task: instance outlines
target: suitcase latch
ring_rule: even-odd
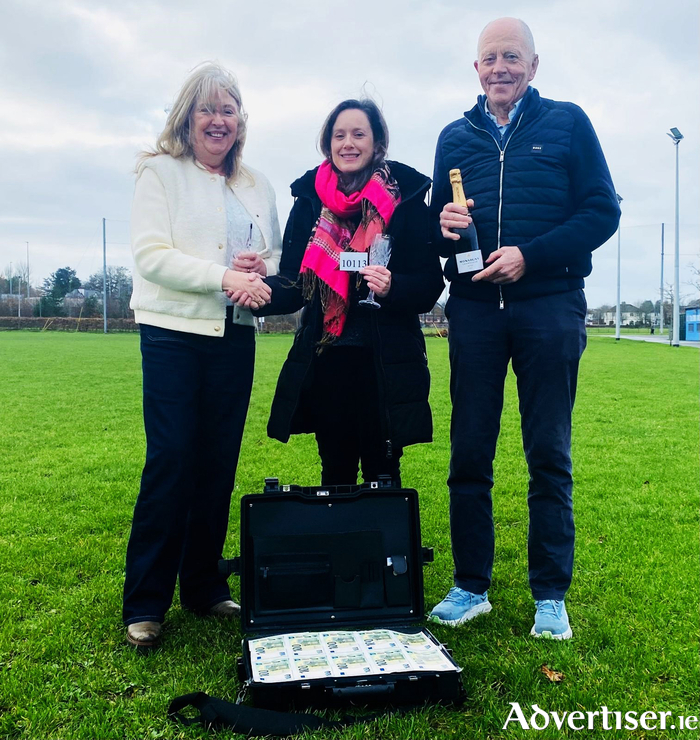
[[[238,695],[235,702],[238,705],[243,703],[245,699],[248,692],[251,681],[251,679],[249,679],[244,682]]]
[[[387,558],[387,565],[393,567],[393,575],[397,576],[405,574],[407,572],[408,568],[406,556],[398,555],[396,556],[392,556]]]

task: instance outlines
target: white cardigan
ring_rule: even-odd
[[[222,290],[222,280],[227,268],[225,262],[227,234],[226,210],[220,176],[211,173],[190,158],[174,158],[168,155],[159,155],[145,160],[138,171],[131,217],[131,242],[135,266],[131,304],[137,322],[185,332],[219,337],[224,336],[226,297]],[[281,253],[281,239],[274,190],[265,176],[249,167],[243,167],[231,184],[237,197],[260,229],[264,248],[260,253],[266,264],[268,275],[276,274]],[[253,325],[253,319],[249,310],[234,307],[234,323]]]

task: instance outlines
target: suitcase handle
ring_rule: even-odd
[[[390,489],[394,487],[394,482],[391,476],[386,474],[380,474],[376,481],[364,483],[360,485],[354,484],[336,485],[332,486],[304,487],[296,485],[289,485],[281,486],[278,478],[271,477],[264,479],[263,493],[297,492],[316,491],[316,495],[331,495],[331,492],[336,493],[354,493],[361,490],[372,489]]]
[[[340,697],[353,698],[367,696],[373,696],[393,693],[396,684],[392,683],[372,685],[365,685],[349,687],[334,687],[332,690],[333,696]]]

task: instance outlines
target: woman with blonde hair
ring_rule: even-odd
[[[247,121],[235,77],[218,64],[205,63],[192,72],[179,92],[154,151],[142,153],[138,166],[131,225],[134,266],[134,289],[131,304],[140,327],[143,376],[143,405],[147,447],[146,458],[127,551],[123,614],[129,644],[148,649],[156,644],[179,577],[180,604],[194,612],[224,617],[238,613],[225,579],[216,572],[227,530],[230,500],[252,384],[255,347],[252,309],[263,307],[271,293],[261,279],[276,272],[281,246],[274,191],[264,175],[241,163]]]

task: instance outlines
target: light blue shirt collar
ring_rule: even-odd
[[[487,98],[484,102],[484,109],[487,116],[493,121],[502,137],[504,134],[507,128],[514,119],[524,98],[524,96],[515,103],[513,109],[508,113],[509,121],[507,124],[500,124],[496,116],[489,111]]]

